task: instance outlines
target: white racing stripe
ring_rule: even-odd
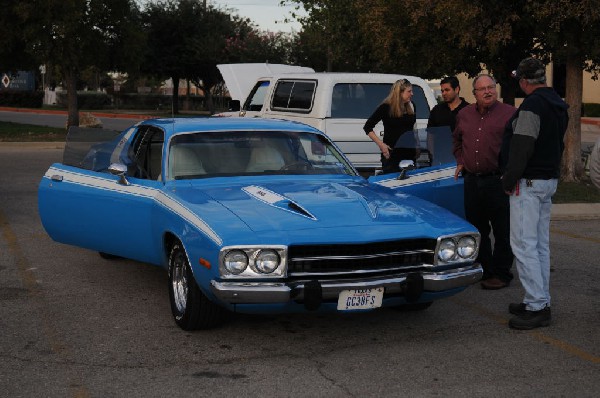
[[[450,167],[442,169],[428,172],[416,175],[410,175],[409,178],[402,180],[397,180],[396,178],[384,180],[379,181],[374,183],[393,189],[396,188],[430,182],[443,179],[454,178],[455,167]]]
[[[191,224],[207,236],[218,245],[222,245],[222,240],[216,232],[201,218],[195,213],[178,201],[161,190],[155,188],[136,185],[122,185],[111,179],[98,176],[92,176],[72,171],[50,167],[43,177],[50,179],[55,175],[60,175],[63,179],[61,183],[69,183],[89,188],[106,190],[112,192],[144,198],[156,201],[160,205],[169,211],[178,215]]]

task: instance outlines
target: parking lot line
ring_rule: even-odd
[[[553,233],[573,238],[578,239],[590,241],[596,243],[600,243],[600,238],[597,238],[586,236],[574,234],[569,232],[553,228],[551,228],[549,232]]]
[[[536,330],[524,331],[519,333],[527,334],[542,342],[569,354],[589,362],[596,364],[600,364],[600,357],[596,356],[562,340],[556,339]],[[507,326],[508,322],[507,318],[487,308],[454,296],[447,299],[462,306],[470,309],[480,314],[486,318],[490,319],[504,326]]]
[[[62,340],[52,321],[48,315],[51,312],[44,309],[45,305],[44,293],[37,281],[34,270],[21,249],[18,239],[3,212],[0,209],[0,235],[7,244],[8,251],[14,259],[17,266],[17,273],[27,291],[33,305],[37,310],[37,315],[41,321],[43,333],[47,340],[51,350],[61,357],[66,364],[73,363],[72,356],[69,352],[67,343]],[[70,371],[66,376],[69,382],[69,387],[71,390],[71,396],[75,398],[85,398],[90,396],[88,389],[84,387],[82,381],[74,372]]]

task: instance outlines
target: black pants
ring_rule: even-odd
[[[478,176],[465,172],[464,181],[464,200],[466,219],[477,228],[481,235],[481,241],[478,259],[484,269],[484,278],[496,277],[506,282],[510,282],[513,276],[510,270],[513,262],[513,254],[510,245],[510,218],[509,197],[503,191],[499,175],[487,176]],[[493,231],[494,242],[493,249],[490,235]]]

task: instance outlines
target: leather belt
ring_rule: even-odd
[[[480,178],[485,178],[497,176],[501,176],[501,175],[500,171],[497,170],[492,172],[486,173],[475,173],[469,172],[467,171],[466,175],[474,176]]]

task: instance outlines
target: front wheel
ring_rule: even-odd
[[[169,294],[172,312],[176,323],[180,327],[185,330],[206,329],[212,328],[221,324],[225,314],[225,310],[210,301],[202,292],[199,288],[193,275],[186,253],[179,241],[171,249],[169,257]]]

